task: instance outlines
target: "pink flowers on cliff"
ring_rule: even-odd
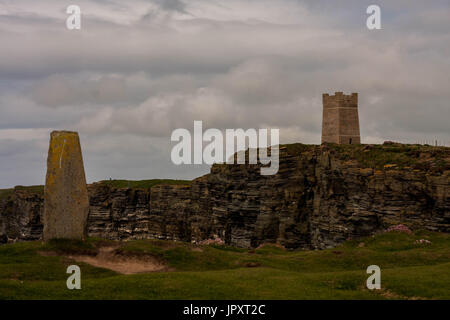
[[[221,239],[217,237],[218,238],[204,240],[197,243],[200,245],[224,245],[224,241]]]
[[[415,243],[418,244],[431,244],[432,242],[426,239],[419,239],[421,240],[416,240]]]
[[[412,231],[406,226],[402,224],[397,225],[393,226],[392,226],[387,229],[386,232],[390,232],[394,231],[401,232],[409,234],[412,234]]]

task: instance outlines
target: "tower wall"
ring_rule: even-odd
[[[334,96],[330,96],[329,94],[323,94],[323,111],[322,134],[322,142],[328,142],[342,144],[360,144],[360,135],[358,109],[358,98],[357,93],[353,93],[350,95],[346,95],[341,92],[336,92]]]

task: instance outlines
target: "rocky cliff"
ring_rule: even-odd
[[[207,239],[219,237],[229,244],[242,247],[254,247],[267,242],[277,242],[288,248],[321,248],[332,247],[346,239],[369,235],[401,223],[415,229],[426,229],[450,233],[450,148],[394,144],[390,143],[383,145],[327,145],[317,146],[297,144],[287,145],[281,148],[279,172],[273,176],[261,176],[259,165],[213,165],[209,174],[194,180],[189,185],[172,185],[160,184],[147,189],[115,188],[103,182],[88,185],[90,208],[88,228],[89,236],[117,239],[166,239],[197,242]],[[7,241],[40,239],[42,230],[41,217],[43,202],[41,194],[23,190],[14,190],[6,199],[0,200],[0,240]]]

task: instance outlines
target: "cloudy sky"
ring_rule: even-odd
[[[281,142],[320,143],[322,106],[321,95],[325,92],[358,92],[362,143],[376,143],[392,140],[408,143],[437,140],[450,146],[450,2],[446,0],[347,1],[295,0],[100,0],[83,1],[41,0],[0,0],[0,188],[44,183],[49,133],[58,129],[77,130],[80,134],[88,182],[112,178],[142,179],[147,178],[192,178],[209,171],[206,166],[174,166],[170,160],[170,133],[177,128],[193,129],[193,120],[203,120],[205,128],[279,128]],[[82,13],[81,30],[66,30],[66,7],[71,4],[80,5]],[[382,30],[368,31],[366,9],[371,4],[378,4],[382,11]]]

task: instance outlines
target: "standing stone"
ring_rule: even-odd
[[[44,241],[54,238],[85,239],[87,227],[87,221],[89,210],[89,202],[82,156],[78,133],[66,131],[52,131],[50,139],[50,143],[47,162],[47,171],[44,197],[43,234]]]

